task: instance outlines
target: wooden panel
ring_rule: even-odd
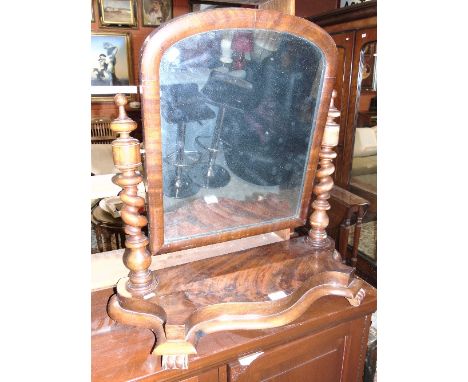
[[[340,27],[346,24],[347,28],[348,23],[359,22],[367,18],[376,17],[377,13],[377,0],[373,1],[369,1],[356,6],[339,8],[333,11],[329,11],[319,15],[315,15],[311,14],[306,16],[309,20],[314,22],[323,27],[327,26],[336,27]],[[340,31],[347,30],[342,28],[341,28]],[[356,27],[352,28],[356,30]]]
[[[333,10],[337,8],[337,0],[322,0],[318,1],[304,0],[296,0],[295,9],[296,7],[296,16],[303,17],[313,16],[317,15]]]
[[[262,9],[264,9],[277,10],[283,13],[289,14],[291,15],[295,15],[295,1],[293,0],[271,0],[262,4],[257,8]]]
[[[312,381],[329,382],[335,382],[341,379],[344,357],[343,358],[349,325],[341,325],[335,328],[324,331],[267,351],[248,366],[243,366],[237,361],[228,365],[228,381],[233,382],[263,381],[280,382],[308,382]]]
[[[197,376],[182,380],[181,382],[217,382],[219,381],[218,376],[218,369],[216,368],[217,369],[212,369]]]
[[[355,37],[355,32],[345,32],[343,33],[333,34],[331,35],[337,46],[338,58],[336,81],[334,89],[337,89],[337,95],[335,99],[335,105],[340,112],[343,118],[339,117],[337,121],[340,125],[340,129],[339,142],[336,148],[337,156],[337,160],[335,164],[336,168],[334,177],[336,184],[341,185],[343,184],[342,178],[343,168],[341,158],[343,158],[343,150],[349,104],[349,93],[351,78],[351,74],[353,58],[353,48]]]
[[[377,28],[373,27],[357,30],[355,33],[355,42],[352,62],[351,80],[349,96],[349,106],[346,123],[345,132],[343,143],[343,155],[340,161],[336,161],[342,165],[337,183],[341,186],[346,187],[349,185],[352,165],[354,142],[357,117],[357,113],[359,105],[361,84],[360,83],[361,76],[360,57],[361,50],[364,45],[370,42],[377,40]],[[359,194],[363,197],[369,200],[368,196]]]
[[[352,49],[349,54],[351,61],[347,77],[348,84],[344,83],[340,93],[339,94],[342,98],[345,93],[348,100],[347,109],[341,109],[340,138],[340,142],[336,150],[338,155],[335,164],[336,168],[335,177],[335,183],[345,188],[348,188],[352,163],[352,159],[354,140],[356,113],[357,107],[359,103],[359,92],[357,78],[359,71],[359,55],[361,46],[359,41],[362,32],[374,30],[376,34],[377,18],[377,1],[370,1],[357,6],[342,8],[320,15],[307,17],[307,19],[324,28],[327,32],[331,34],[337,44],[345,49],[343,41],[339,41],[340,35],[345,35],[349,33],[354,35]]]

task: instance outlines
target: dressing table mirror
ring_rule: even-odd
[[[117,282],[116,292],[108,302],[108,313],[116,322],[151,329],[157,337],[152,354],[162,357],[162,369],[185,369],[189,367],[189,355],[197,354],[197,344],[202,337],[220,331],[276,328],[293,322],[320,298],[329,295],[347,299],[352,306],[358,306],[365,296],[364,282],[354,277],[354,269],[344,265],[326,233],[329,192],[333,186],[332,176],[339,127],[334,120],[340,115],[333,104],[332,91],[335,79],[336,49],[332,38],[320,28],[306,20],[272,11],[248,9],[221,9],[186,15],[168,22],[149,35],[142,49],[140,78],[145,154],[144,174],[137,171],[141,163],[139,142],[128,134],[137,126],[125,113],[126,98],[121,94],[114,97],[120,113],[110,126],[120,136],[112,143],[114,163],[119,172],[113,181],[123,189],[120,195],[123,205],[121,216],[125,223],[126,247],[123,260],[130,274]],[[308,236],[268,243],[246,250],[236,250],[201,260],[150,271],[152,256],[169,255],[193,249],[202,252],[215,245],[228,247],[242,239],[274,232],[289,232],[307,222],[309,209],[311,230]],[[146,198],[137,195],[137,185],[145,183]],[[148,237],[141,231],[148,224]]]

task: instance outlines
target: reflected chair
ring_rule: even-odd
[[[202,144],[202,136],[197,136],[196,141],[201,148],[209,152],[208,163],[201,163],[193,167],[190,175],[194,182],[201,187],[206,188],[217,188],[226,186],[230,180],[230,174],[225,168],[216,163],[221,137],[223,130],[225,117],[228,109],[231,109],[243,111],[246,106],[253,101],[253,85],[246,80],[216,71],[212,71],[206,84],[200,92],[206,97],[207,102],[219,107],[215,127],[211,138],[211,142],[209,146]]]
[[[91,144],[110,144],[118,135],[112,131],[110,127],[110,119],[104,118],[95,118],[91,120]]]
[[[185,198],[193,195],[197,193],[200,187],[192,182],[190,178],[182,172],[184,168],[190,167],[199,162],[201,157],[201,153],[197,151],[189,151],[185,150],[186,125],[192,122],[197,122],[214,118],[215,114],[201,99],[197,84],[193,83],[187,84],[178,84],[161,86],[162,99],[166,100],[162,105],[161,110],[163,118],[169,123],[177,125],[177,133],[176,150],[168,155],[164,158],[165,163],[176,169],[165,173],[164,195],[175,198]]]

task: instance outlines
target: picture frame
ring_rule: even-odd
[[[94,7],[93,0],[91,0],[91,23],[94,23],[95,22]]]
[[[344,8],[346,7],[358,5],[372,0],[339,0],[338,5],[339,8]]]
[[[156,27],[169,20],[173,17],[173,4],[172,0],[141,0],[142,25],[148,27]]]
[[[376,65],[377,45],[377,41],[372,41],[367,43],[362,47],[361,54],[362,77],[361,84],[361,89],[367,91],[376,91],[376,80],[375,76],[376,72]]]
[[[100,17],[100,23],[102,27],[137,27],[137,22],[135,8],[135,0],[98,0],[99,9]]]
[[[91,37],[90,67],[91,71],[91,86],[109,87],[134,85],[131,42],[129,33],[101,32],[92,32]],[[112,102],[113,94],[104,96],[92,94],[92,102]]]

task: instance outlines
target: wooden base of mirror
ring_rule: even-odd
[[[111,318],[121,323],[150,329],[156,334],[157,342],[152,354],[162,356],[162,368],[167,369],[184,369],[188,367],[188,355],[196,354],[197,342],[202,336],[219,331],[243,329],[266,329],[286,325],[297,319],[318,299],[325,296],[338,296],[346,298],[352,306],[358,306],[365,295],[363,281],[354,277],[354,269],[342,264],[340,256],[334,249],[334,243],[331,239],[325,248],[317,249],[312,246],[310,238],[301,237],[287,241],[270,244],[265,246],[181,265],[154,272],[155,278],[159,279],[159,284],[153,292],[141,297],[131,297],[126,288],[127,279],[121,279],[117,285],[117,293],[109,300],[108,313]]]

